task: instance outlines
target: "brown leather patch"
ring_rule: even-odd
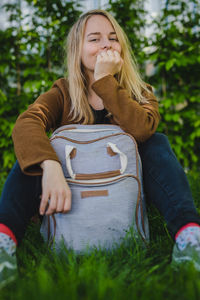
[[[111,147],[108,146],[107,148],[107,152],[110,156],[114,156],[118,154],[114,152]]]
[[[93,190],[89,191],[82,191],[81,194],[81,198],[94,197],[104,196],[108,196],[108,190]]]
[[[88,180],[97,179],[101,179],[117,176],[121,175],[120,170],[114,170],[116,171],[111,171],[98,173],[84,174],[76,174],[75,179],[78,180]]]
[[[78,150],[74,148],[70,154],[70,159],[73,159],[76,155],[77,151]]]

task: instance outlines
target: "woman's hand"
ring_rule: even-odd
[[[43,169],[42,182],[42,194],[40,206],[40,214],[42,215],[47,214],[45,215],[50,215],[57,212],[67,213],[71,208],[71,191],[65,179],[62,169],[61,165],[57,161],[51,160],[46,160],[41,163],[41,168]]]
[[[94,73],[94,79],[97,80],[109,74],[114,75],[120,71],[123,64],[123,61],[119,53],[120,52],[109,50],[105,51],[103,51],[99,54],[98,54],[95,66]]]

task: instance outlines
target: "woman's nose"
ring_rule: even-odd
[[[103,39],[101,44],[101,48],[104,49],[106,48],[109,49],[111,48],[111,44],[110,40],[106,38],[107,39]]]

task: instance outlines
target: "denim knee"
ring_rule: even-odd
[[[164,159],[168,159],[169,155],[175,156],[168,140],[168,138],[165,134],[161,133],[156,133],[150,137],[147,141],[139,145],[139,152],[143,161],[144,159],[149,160],[155,160],[157,161],[162,158],[162,160]]]

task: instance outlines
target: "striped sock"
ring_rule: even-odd
[[[10,255],[14,255],[16,251],[17,241],[14,234],[13,233],[6,225],[2,224],[0,224],[0,252],[4,250],[5,251]]]
[[[188,223],[188,224],[182,227],[181,228],[177,233],[175,237],[175,239],[178,249],[182,251],[183,250],[185,249],[189,242],[190,243],[193,245],[195,245],[198,243],[197,236],[197,234],[200,238],[200,225],[199,225],[195,223]]]

